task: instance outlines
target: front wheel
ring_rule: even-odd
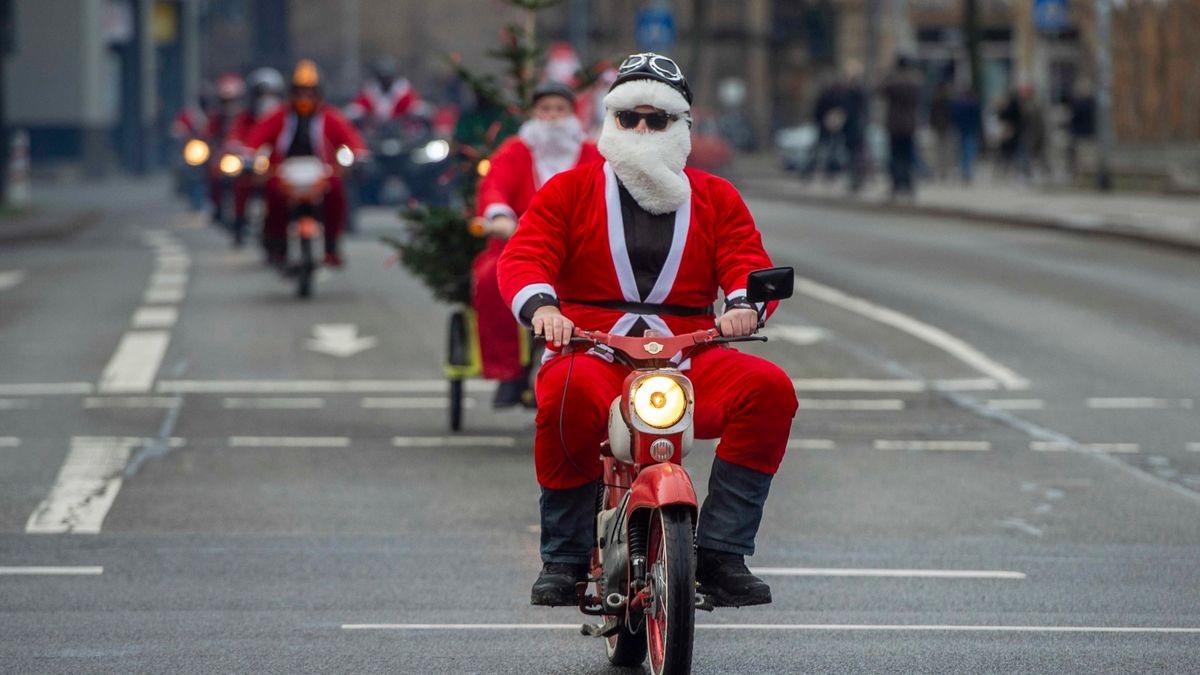
[[[695,569],[692,512],[685,507],[669,506],[656,511],[650,519],[647,553],[648,580],[651,588],[651,598],[646,610],[644,629],[651,670],[654,675],[689,673],[691,667],[695,618]]]
[[[300,265],[297,276],[297,296],[301,298],[311,298],[313,291],[313,286],[316,264],[313,249],[313,240],[306,237],[300,237]]]

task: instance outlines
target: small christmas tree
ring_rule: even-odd
[[[529,104],[545,50],[536,38],[536,13],[563,0],[504,0],[508,4],[525,12],[524,25],[510,24],[502,33],[500,46],[488,54],[506,64],[505,72],[512,85],[506,89],[495,75],[474,73],[455,55],[448,60],[455,73],[473,92],[477,103],[476,110],[460,119],[455,131],[456,161],[442,181],[456,186],[457,197],[450,206],[415,204],[401,213],[407,224],[405,239],[385,237],[384,241],[397,249],[401,263],[428,286],[439,301],[466,304],[470,301],[471,263],[485,245],[479,222],[473,223],[477,182],[491,168],[488,159],[502,141],[518,129],[523,112]]]

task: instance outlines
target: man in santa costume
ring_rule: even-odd
[[[593,143],[586,141],[579,120],[574,114],[574,93],[566,85],[550,80],[534,90],[530,119],[523,123],[517,135],[506,140],[490,158],[491,168],[480,183],[477,196],[478,215],[485,219],[485,229],[490,235],[487,247],[474,261],[472,270],[473,284],[472,304],[477,317],[484,378],[500,380],[494,399],[495,407],[502,408],[519,404],[528,387],[528,375],[523,360],[521,334],[524,330],[514,320],[508,303],[503,299],[497,282],[496,267],[507,241],[516,229],[517,221],[527,208],[536,191],[553,176],[570,168],[599,161],[601,157]]]
[[[554,345],[566,345],[575,327],[641,335],[647,328],[671,335],[717,326],[725,336],[752,334],[768,311],[745,300],[748,273],[772,266],[751,215],[737,191],[725,180],[684,166],[690,151],[691,91],[677,65],[667,57],[645,52],[625,60],[605,101],[606,115],[597,147],[607,161],[567,171],[548,182],[534,198],[498,264],[501,292],[515,314]],[[740,606],[771,602],[770,587],[748,571],[743,556],[752,554],[771,480],[783,458],[797,401],[791,379],[775,364],[725,346],[698,352],[684,365],[696,391],[695,432],[698,438],[720,438],[697,530],[697,581],[716,604]],[[628,369],[589,352],[559,355],[544,363],[537,377],[538,410],[534,454],[541,495],[541,555],[544,564],[530,594],[534,605],[576,605],[575,583],[585,580],[593,539],[595,501],[601,475],[598,447],[606,437],[609,406],[619,393]],[[711,309],[720,289],[725,296],[718,314]]]
[[[275,167],[286,158],[298,156],[316,156],[332,167],[338,166],[335,155],[340,147],[347,146],[357,157],[366,154],[366,147],[360,135],[336,107],[324,102],[321,94],[319,73],[315,62],[305,59],[299,62],[294,70],[288,103],[266,117],[246,137],[245,143],[252,152],[269,144],[271,166]],[[277,177],[272,177],[266,182],[265,193],[267,206],[263,229],[263,243],[271,263],[280,264],[286,260],[287,230],[289,216],[287,199]],[[323,216],[325,255],[324,264],[335,267],[343,266],[338,246],[346,215],[345,182],[336,174],[329,179],[329,187],[323,201]]]
[[[399,65],[393,57],[381,57],[371,67],[372,79],[365,84],[355,98],[346,108],[346,115],[362,128],[367,129],[377,127],[416,111],[421,103],[421,99],[408,80],[399,75]]]

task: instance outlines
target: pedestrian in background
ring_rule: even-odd
[[[858,61],[849,60],[844,69],[844,81],[842,87],[842,109],[844,113],[843,136],[849,180],[849,190],[853,195],[860,191],[865,179],[867,157],[866,146],[866,139],[869,116],[869,99],[863,79],[863,67]]]
[[[1095,100],[1090,81],[1084,79],[1075,84],[1069,104],[1069,119],[1068,128],[1070,137],[1067,162],[1071,177],[1076,179],[1080,174],[1080,155],[1090,148],[1095,138]]]
[[[1014,87],[1002,102],[997,116],[1001,124],[1000,159],[1000,173],[1004,176],[1011,176],[1014,172],[1022,176],[1028,173],[1028,159],[1025,153],[1027,148],[1025,120],[1018,90]]]
[[[930,102],[929,121],[934,137],[935,146],[934,153],[934,173],[938,181],[946,181],[950,176],[954,162],[955,148],[955,131],[954,127],[952,86],[949,81],[944,81],[937,88]]]
[[[980,101],[971,86],[965,84],[960,87],[952,105],[952,120],[957,135],[960,176],[965,185],[973,181],[976,158],[979,150],[982,130],[982,111]]]
[[[913,177],[916,157],[915,138],[918,105],[921,94],[921,77],[910,58],[901,54],[896,60],[895,67],[885,80],[880,90],[887,106],[886,123],[889,139],[890,158],[889,167],[892,182],[891,193],[892,198],[904,196],[915,197],[915,186]]]
[[[845,121],[845,114],[842,108],[842,92],[836,77],[825,76],[822,80],[818,96],[814,104],[813,121],[817,129],[818,135],[809,159],[801,171],[801,176],[806,180],[810,180],[819,169],[827,180],[841,169],[839,158],[841,149],[842,133]]]

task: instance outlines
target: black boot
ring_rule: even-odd
[[[696,578],[699,585],[699,591],[710,598],[715,606],[737,607],[767,604],[772,601],[770,586],[751,573],[745,564],[743,555],[699,548],[697,558],[697,569]]]
[[[544,565],[531,590],[531,604],[549,606],[574,606],[578,604],[576,584],[587,579],[588,567],[595,541],[595,524],[597,483],[593,482],[579,487],[559,490],[542,488],[540,500],[541,524],[541,555]]]
[[[523,377],[510,380],[503,380],[499,382],[493,400],[493,408],[500,409],[512,407],[523,404],[523,395],[528,387],[527,380]]]
[[[715,458],[709,482],[709,492],[700,514],[697,530],[697,578],[702,592],[711,597],[717,606],[744,606],[770,603],[771,599],[769,586],[750,573],[744,562],[744,555],[754,555],[755,540],[773,476]]]

